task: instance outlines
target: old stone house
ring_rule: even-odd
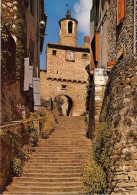
[[[59,44],[49,43],[47,44],[46,57],[47,55],[46,61],[47,65],[46,67],[46,71],[41,71],[41,95],[43,100],[47,100],[52,99],[53,102],[58,96],[62,98],[68,102],[67,107],[63,115],[71,115],[75,116],[83,114],[86,110],[86,97],[87,95],[86,88],[88,76],[86,69],[89,64],[90,53],[89,44],[89,37],[84,37],[84,46],[77,46],[77,27],[78,21],[70,16],[69,10],[64,18],[59,21]]]
[[[136,9],[137,5],[137,1],[135,0],[132,1],[128,0],[97,0],[95,1],[93,0],[93,6],[91,10],[91,19],[90,17],[91,24],[91,35],[90,33],[91,41],[91,63],[90,70],[91,74],[94,72],[95,97],[95,102],[91,105],[92,109],[90,109],[95,111],[95,127],[99,126],[98,125],[99,117],[102,104],[105,87],[109,74],[111,70],[115,64],[120,62],[122,59],[132,57],[136,58],[136,25],[137,13]],[[92,124],[94,124],[94,119],[92,119]]]
[[[1,6],[2,10],[2,73],[2,97],[1,105],[2,113],[2,122],[8,122],[14,120],[22,119],[22,114],[27,108],[33,112],[34,106],[40,105],[40,67],[39,56],[43,46],[43,42],[45,30],[45,26],[42,25],[41,21],[46,20],[46,16],[44,13],[44,0],[26,0],[22,1],[8,0],[2,0]]]

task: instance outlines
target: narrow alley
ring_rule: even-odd
[[[60,195],[91,194],[104,195],[108,194],[113,195],[122,195],[137,194],[137,51],[137,0],[16,0],[1,0],[1,59],[0,134],[0,194],[5,195]]]

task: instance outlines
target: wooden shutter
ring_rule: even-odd
[[[108,69],[112,69],[113,67],[116,63],[115,59],[114,61],[110,61],[107,63],[107,67]]]
[[[117,25],[118,25],[122,22],[123,22],[125,15],[125,0],[117,0]]]
[[[91,50],[91,65],[90,70],[94,70],[95,69],[95,65],[93,53],[92,48]]]
[[[96,33],[95,38],[95,60],[98,61],[99,61],[99,56],[100,44],[99,45],[100,39],[100,34],[98,33]]]

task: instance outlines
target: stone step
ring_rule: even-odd
[[[77,154],[78,156],[81,155],[85,154],[86,152],[85,153],[81,151],[82,152],[68,151],[59,151],[59,152],[51,150],[43,151],[37,151],[36,149],[35,153],[31,154],[34,156],[39,154],[42,155],[53,155],[53,156],[57,154],[62,155],[73,155]]]
[[[40,178],[36,177],[38,178],[30,177],[14,177],[13,180],[13,182],[36,182],[34,183],[43,182],[63,182],[61,183],[66,182],[76,182],[81,181],[81,177],[71,177],[59,178],[61,177],[57,178],[56,177],[54,178]]]
[[[35,166],[31,165],[31,167],[27,164],[26,164],[23,169],[24,170],[31,169],[35,169],[33,170],[37,169],[41,169],[39,170],[43,169],[54,170],[59,170],[57,169],[62,170],[76,170],[74,169],[78,170],[76,169],[81,169],[84,167],[75,165],[71,166],[63,166],[59,165],[55,166],[54,164],[54,166],[50,166],[49,164],[49,166],[45,165],[46,166],[42,165],[44,166],[38,165],[40,166]]]
[[[65,142],[69,143],[74,142],[74,143],[81,142],[88,142],[88,140],[85,140],[84,135],[83,138],[79,139],[75,140],[77,139],[73,139],[69,138],[65,139],[63,137],[63,141],[61,137],[61,139],[53,138],[55,139],[52,138],[48,140],[47,138],[47,140],[43,140],[38,143],[53,143],[51,142],[56,143],[67,143]]]
[[[73,148],[69,147],[70,148],[66,147],[61,148],[55,147],[49,147],[51,148],[47,147],[49,148],[45,147],[41,147],[39,148],[38,148],[34,151],[38,152],[42,152],[40,153],[44,152],[42,153],[53,152],[66,152],[64,151],[69,152],[73,152],[73,153],[78,151],[82,153],[84,150],[81,146],[80,148],[78,147]]]
[[[55,167],[59,166],[63,167],[61,166],[81,166],[82,163],[80,162],[72,162],[74,163],[70,162],[72,163],[68,162],[47,162],[45,165],[45,162],[40,162],[42,163],[37,162],[33,162],[33,163],[29,161],[28,163],[27,161],[27,165],[30,166],[51,166]]]
[[[46,192],[46,195],[74,195],[81,194],[82,195],[85,193],[79,193],[78,191],[74,191],[72,192],[48,192],[48,194]],[[3,195],[9,194],[10,195],[10,194],[17,195],[45,195],[45,192],[41,193],[43,192],[39,193],[39,192],[28,193],[26,192],[24,193],[20,192],[22,193],[8,192],[4,192]]]
[[[55,156],[49,155],[43,155],[45,156],[39,155],[41,156],[36,155],[32,155],[30,160],[45,160],[46,163],[46,160],[51,160],[49,161],[54,160],[52,161],[57,160],[77,160],[78,159],[79,160],[80,159],[81,161],[82,155],[62,155],[56,154]]]
[[[48,148],[55,147],[72,147],[70,148],[74,147],[72,148],[76,147],[79,147],[85,145],[89,145],[89,143],[88,142],[82,143],[83,142],[71,143],[53,143],[55,144],[48,142],[49,143],[45,142],[47,143],[39,143],[39,147],[45,146],[46,147],[47,145]]]
[[[86,143],[88,144],[82,145],[84,144],[79,144],[79,146],[77,145],[72,144],[74,145],[56,145],[50,146],[46,145],[46,147],[43,143],[43,145],[39,145],[39,149],[44,148],[45,150],[45,148],[49,149],[53,148],[54,149],[63,149],[65,152],[65,149],[70,149],[74,150],[75,149],[80,150],[80,149],[85,147],[86,146],[90,146],[90,144]]]
[[[36,158],[36,159],[39,158],[50,158],[48,159],[55,158],[60,158],[58,159],[63,158],[74,158],[72,159],[77,158],[81,158],[85,157],[86,154],[85,153],[81,154],[83,153],[79,154],[75,153],[69,154],[61,154],[57,152],[49,154],[51,153],[49,152],[50,153],[47,152],[43,153],[37,154],[39,153],[35,154],[33,154],[31,155],[31,159]]]
[[[55,186],[59,187],[63,186],[61,187],[76,186],[82,187],[83,185],[83,183],[79,181],[68,181],[64,182],[64,181],[62,182],[16,182],[12,183],[12,187],[19,186],[29,186],[42,187],[46,186],[47,187],[53,187],[51,186],[55,187]]]
[[[34,169],[36,170],[32,169],[24,169],[23,172],[23,174],[28,174],[32,173],[33,174],[37,174],[38,172],[38,174],[42,173],[43,175],[43,173],[50,174],[58,174],[56,173],[63,174],[67,173],[65,174],[70,173],[78,173],[82,170],[78,169],[76,169],[62,170],[61,169],[55,170],[41,169]]]
[[[41,158],[37,159],[33,158],[35,159],[30,159],[29,162],[32,163],[46,164],[49,163],[57,163],[55,164],[60,163],[82,163],[83,161],[83,159],[53,159],[55,160],[51,159],[46,158],[48,159],[39,159]]]
[[[40,138],[37,148],[32,148],[32,153],[28,162],[26,162],[23,168],[22,177],[14,177],[12,184],[8,186],[8,191],[4,192],[4,194],[12,194],[17,195],[29,194],[29,195],[33,194],[42,195],[40,194],[55,195],[84,194],[83,187],[83,163],[87,152],[87,148],[92,144],[86,137],[86,129],[84,121],[85,117],[82,116],[78,117],[59,117],[59,124],[57,124],[54,132],[50,135],[49,139],[44,139]]]
[[[82,175],[82,173],[59,173],[55,174],[55,173],[50,174],[46,173],[23,173],[22,176],[24,177],[28,177],[43,178],[64,178],[68,177],[66,178],[71,177],[69,178],[77,177],[81,177]]]
[[[66,142],[62,143],[64,142],[61,143],[57,142],[59,143],[55,142],[54,143],[52,142],[48,142],[44,143],[39,143],[40,148],[41,146],[45,146],[49,147],[47,146],[52,145],[52,147],[55,146],[61,147],[64,146],[68,147],[66,146],[70,147],[68,146],[72,147],[73,145],[73,147],[77,146],[75,147],[83,145],[88,145],[88,142],[78,142],[76,143],[72,142],[68,143]]]
[[[30,193],[37,192],[41,193],[42,192],[69,192],[76,191],[80,192],[83,191],[83,188],[78,186],[75,186],[69,187],[70,186],[66,187],[42,187],[28,186],[30,187],[26,186],[21,186],[16,187],[9,187],[9,189],[13,192],[18,193],[25,192]]]

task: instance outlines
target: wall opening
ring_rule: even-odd
[[[72,21],[69,21],[68,24],[68,33],[72,33],[73,28],[73,24]]]
[[[62,115],[65,116],[72,116],[72,112],[73,102],[71,98],[69,96],[65,95],[60,95],[56,97],[55,100],[57,103],[58,101],[59,109],[63,110],[62,111]]]

